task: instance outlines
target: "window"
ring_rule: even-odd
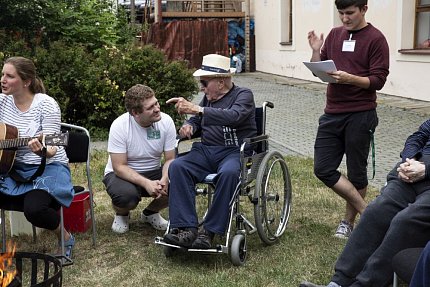
[[[430,0],[416,0],[415,19],[415,32],[414,49],[430,49]]]
[[[291,45],[292,43],[292,0],[282,0],[281,2],[280,0],[281,22],[281,26],[280,28],[281,32],[280,45]]]
[[[403,54],[430,54],[430,0],[415,0],[415,3],[407,1],[403,1],[403,16],[405,20],[403,24],[402,30],[402,34],[407,37],[402,37],[402,48],[398,51]],[[414,25],[408,25],[407,20],[414,21]]]

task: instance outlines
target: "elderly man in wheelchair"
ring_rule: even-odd
[[[219,55],[211,54],[203,57],[202,68],[195,72],[193,76],[200,77],[201,89],[205,94],[199,105],[189,102],[182,98],[172,98],[166,103],[174,103],[178,113],[194,115],[180,128],[179,133],[182,138],[192,138],[198,133],[201,138],[201,142],[194,142],[190,151],[174,160],[169,167],[169,210],[170,228],[163,238],[156,239],[156,243],[162,244],[168,247],[176,247],[189,250],[208,250],[212,248],[212,241],[215,234],[223,236],[227,230],[228,234],[233,216],[255,232],[256,228],[245,218],[237,215],[238,203],[235,199],[243,192],[244,180],[250,173],[257,174],[252,166],[252,156],[258,143],[251,141],[258,135],[256,119],[256,111],[253,94],[250,89],[237,87],[232,81],[231,77],[234,70],[230,68],[230,59]],[[277,152],[275,157],[271,155],[271,162],[280,162],[283,183],[281,185],[283,189],[281,198],[277,195],[270,198],[275,202],[282,202],[281,212],[282,222],[276,229],[274,236],[277,237],[283,233],[288,219],[291,190],[287,167],[282,157]],[[196,209],[196,183],[210,183],[214,189],[203,221],[200,225]],[[244,238],[240,237],[233,245],[237,245],[234,254],[244,253]],[[236,261],[238,266],[243,263],[244,258],[239,256]],[[246,157],[248,170],[244,172],[243,162]],[[269,177],[266,170],[260,181],[264,181]],[[269,238],[265,236],[269,244],[275,241],[275,237]],[[227,245],[216,249],[221,252],[225,252]],[[253,198],[258,204],[261,200],[258,196]],[[265,215],[258,226],[269,217]],[[208,180],[207,175],[214,175]],[[270,196],[264,196],[265,200]],[[260,216],[262,210],[260,205]]]
[[[201,90],[206,94],[199,106],[180,98],[172,98],[167,102],[175,102],[178,113],[195,114],[181,128],[179,132],[180,136],[190,138],[194,133],[202,131],[202,143],[194,143],[192,149],[187,155],[177,158],[169,169],[169,213],[171,232],[164,236],[165,242],[189,248],[206,249],[211,247],[211,242],[214,234],[224,234],[227,225],[230,199],[239,181],[240,167],[240,158],[239,147],[245,138],[254,137],[257,133],[255,118],[255,106],[253,94],[249,89],[237,87],[232,83],[229,57],[211,54],[204,57],[202,68],[194,73],[195,77],[200,77]],[[207,214],[202,229],[197,233],[198,220],[195,208],[195,184],[204,180],[207,175],[216,172],[216,187],[212,205]]]

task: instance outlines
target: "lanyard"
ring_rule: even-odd
[[[375,144],[374,135],[374,131],[370,130],[369,129],[370,133],[370,140],[372,152],[372,164],[373,174],[372,179],[374,179],[375,175],[375,167],[376,163],[375,154]]]

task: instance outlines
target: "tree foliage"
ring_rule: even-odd
[[[113,9],[111,0],[1,0],[2,13],[0,13],[0,62],[11,56],[17,55],[31,58],[35,62],[39,75],[44,82],[48,93],[58,101],[61,107],[63,120],[88,127],[91,130],[108,130],[113,119],[125,111],[123,101],[126,90],[138,83],[145,84],[154,89],[164,112],[169,112],[177,122],[182,119],[174,112],[173,107],[164,105],[168,98],[179,95],[190,99],[198,89],[191,72],[183,61],[167,61],[161,51],[151,46],[141,47],[135,44],[136,29],[129,26],[125,13]]]
[[[92,49],[96,49],[106,45],[111,45],[116,44],[122,37],[130,37],[132,31],[124,34],[124,29],[119,28],[124,26],[125,21],[123,17],[118,17],[118,13],[112,6],[113,1],[107,0],[2,0],[2,12],[0,15],[0,25],[7,34],[11,36],[19,36],[29,44],[34,47],[40,44],[48,46],[50,42],[60,40],[70,44],[80,44]]]

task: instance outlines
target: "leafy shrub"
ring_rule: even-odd
[[[181,96],[188,99],[192,99],[193,95],[197,90],[197,85],[191,73],[184,62],[176,61],[168,62],[161,51],[150,45],[142,47],[130,46],[121,49],[114,47],[105,47],[92,53],[87,52],[85,48],[81,46],[70,47],[61,42],[54,42],[48,50],[39,48],[34,59],[40,76],[44,82],[49,94],[59,102],[63,115],[63,120],[88,127],[91,131],[98,130],[107,131],[115,118],[125,112],[123,100],[126,91],[132,86],[139,83],[147,85],[154,89],[163,111],[171,115],[177,124],[183,120],[183,116],[178,115],[175,111],[173,105],[165,105],[166,100],[174,96]]]
[[[30,58],[35,62],[40,77],[44,82],[48,94],[57,100],[61,107],[63,121],[69,122],[87,127],[93,133],[106,134],[113,120],[125,111],[123,101],[125,93],[130,87],[138,83],[147,85],[153,88],[164,112],[169,113],[178,125],[183,118],[175,112],[173,105],[165,106],[166,100],[174,96],[182,96],[190,100],[197,90],[197,86],[191,73],[184,62],[178,61],[168,62],[161,51],[151,46],[138,47],[134,44],[135,36],[138,30],[145,31],[146,26],[138,27],[128,25],[124,10],[115,11],[112,0],[2,0],[0,19],[0,61],[12,56],[22,56]]]

